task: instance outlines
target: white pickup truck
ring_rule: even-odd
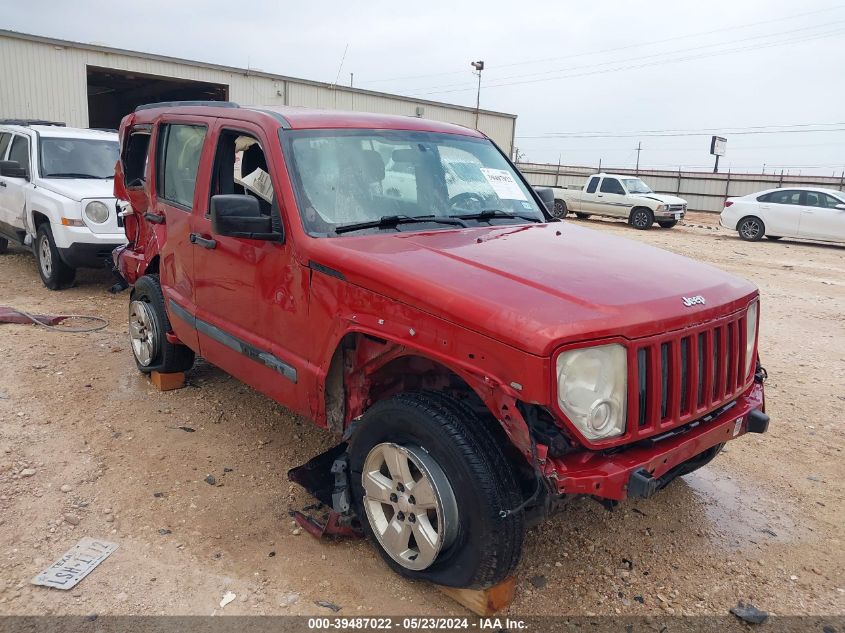
[[[578,218],[586,218],[593,215],[624,218],[635,228],[642,230],[650,229],[655,221],[663,228],[672,228],[685,215],[688,203],[682,198],[653,192],[642,180],[634,176],[600,173],[591,176],[582,189],[553,188],[555,202],[552,214],[559,219],[573,212]]]
[[[0,254],[12,241],[33,249],[43,283],[54,291],[71,285],[77,268],[104,266],[110,260],[111,250],[127,241],[116,209],[113,188],[114,166],[118,157],[118,136],[114,132],[69,128],[62,125],[28,120],[0,120]]]

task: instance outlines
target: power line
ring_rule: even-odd
[[[521,136],[517,138],[539,139],[552,138],[558,139],[565,138],[635,138],[648,137],[671,138],[702,136],[710,136],[711,132],[689,132],[685,133],[633,133],[611,134],[568,134],[564,133],[535,136]],[[836,132],[840,132],[845,131],[845,127],[815,130],[797,129],[775,130],[753,130],[725,132],[726,134],[739,135],[782,134],[805,133]]]
[[[539,135],[520,135],[515,138],[541,139],[548,138],[625,138],[645,136],[664,137],[705,136],[715,132],[719,132],[727,134],[757,134],[835,132],[845,129],[832,126],[845,126],[845,122],[833,122],[829,123],[775,124],[756,126],[746,126],[680,129],[634,130],[636,131],[596,131],[574,132],[550,132]],[[818,128],[825,125],[825,129],[806,129],[811,127]]]
[[[752,46],[746,46],[703,54],[666,60],[658,60],[648,63],[618,67],[608,69],[563,75],[552,77],[495,84],[487,84],[487,89],[517,85],[543,82],[616,72],[626,70],[638,69],[666,64],[713,57],[752,49],[756,51],[766,48],[781,46],[792,43],[811,41],[844,33],[845,29],[839,29],[830,32],[817,35]],[[419,93],[408,93],[408,96],[422,96],[460,92],[465,92],[474,88],[460,88],[462,89],[442,90]]]
[[[527,79],[533,77],[541,77],[563,72],[588,69],[595,69],[621,63],[627,63],[657,58],[664,58],[668,55],[681,54],[728,45],[736,45],[736,42],[722,42],[714,43],[688,47],[622,59],[616,59],[608,61],[541,71],[532,73],[503,76],[493,80],[500,82],[511,79],[517,79],[528,84]],[[748,41],[771,38],[775,38],[786,35],[793,35],[800,32],[809,31],[845,23],[845,19],[821,24],[812,25],[800,28],[762,34],[745,38],[742,43],[743,47],[748,46]],[[417,88],[418,89],[410,94],[436,94],[434,93],[418,93],[417,91],[436,89],[444,89],[467,85],[463,82]],[[769,42],[768,45],[780,44],[782,40],[775,42]],[[716,55],[722,51],[710,51]],[[764,42],[760,47],[767,46]],[[808,33],[808,37],[812,35]]]
[[[739,30],[782,21],[844,9],[841,5],[822,9],[794,14],[772,19],[743,24],[667,38],[660,40],[653,40],[645,43],[641,42],[629,45],[554,57],[519,61],[496,65],[492,70],[502,68],[575,58],[646,47],[664,43],[730,31]],[[389,82],[394,81],[465,74],[470,71],[464,70],[401,76],[397,77],[368,80],[366,84]]]

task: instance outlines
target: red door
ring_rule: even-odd
[[[263,213],[281,220],[280,201],[277,196],[281,166],[274,164],[273,152],[268,151],[270,141],[278,144],[278,138],[267,138],[258,126],[218,118],[212,131],[213,160],[208,184],[192,215],[192,228],[197,246],[194,250],[194,270],[196,305],[196,323],[202,357],[270,396],[301,412],[307,412],[305,397],[298,379],[304,363],[292,350],[290,342],[302,335],[303,322],[307,317],[307,289],[301,282],[300,267],[292,256],[292,246],[286,241],[242,239],[213,234],[209,212],[211,196],[218,194],[244,194],[257,196]],[[269,174],[272,187],[249,187],[256,170]]]
[[[169,117],[159,122],[152,140],[153,148],[149,160],[156,160],[152,186],[155,193],[154,212],[163,217],[167,238],[161,247],[159,266],[161,284],[172,328],[176,335],[192,349],[198,349],[198,341],[193,321],[195,312],[194,261],[195,248],[191,241],[191,218],[203,187],[201,175],[208,172],[206,165],[212,160],[209,139],[209,121],[184,117]]]

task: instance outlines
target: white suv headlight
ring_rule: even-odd
[[[559,355],[556,362],[558,393],[558,402],[561,409],[590,441],[620,436],[625,432],[627,396],[627,357],[626,348],[618,343],[565,351]]]
[[[103,203],[99,201],[93,201],[88,203],[85,207],[84,213],[89,220],[97,224],[105,223],[108,219],[109,215],[108,207]]]
[[[746,316],[746,339],[745,362],[745,368],[744,379],[748,377],[751,370],[753,360],[752,355],[754,351],[757,335],[757,330],[758,310],[759,302],[755,300],[748,308]]]

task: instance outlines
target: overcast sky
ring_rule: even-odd
[[[713,163],[709,150],[711,127],[728,138],[728,151],[721,164],[725,169],[781,171],[840,175],[845,164],[845,3],[828,0],[712,0],[708,2],[563,1],[401,2],[394,0],[298,2],[210,0],[145,0],[141,3],[107,3],[100,0],[0,0],[4,29],[261,70],[329,82],[348,83],[353,71],[355,86],[474,106],[476,81],[469,63],[483,58],[481,107],[518,114],[517,145],[529,160],[570,164],[634,166],[637,143],[642,142],[641,166],[705,168]],[[659,137],[639,131],[690,131],[702,135]],[[740,134],[767,126],[766,131],[820,129],[829,131]],[[620,135],[615,138],[551,136],[589,132]]]

